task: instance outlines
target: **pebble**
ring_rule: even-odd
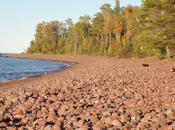
[[[120,129],[127,130],[164,129],[171,130],[175,129],[175,107],[174,109],[175,95],[174,87],[175,85],[174,74],[170,71],[172,64],[170,61],[161,61],[154,59],[121,59],[101,57],[72,56],[65,61],[74,60],[80,63],[62,73],[55,73],[46,75],[26,81],[17,82],[8,87],[4,90],[2,85],[0,96],[0,128],[13,129],[15,125],[20,130],[27,128],[29,130],[41,129],[46,130],[58,130],[69,129],[86,130],[90,129],[97,130],[105,130],[103,129],[111,130]],[[149,69],[146,69],[142,66],[143,62],[149,65]],[[43,58],[47,58],[46,54]]]
[[[118,128],[121,128],[122,127],[122,123],[118,120],[113,120],[112,123],[112,125]]]

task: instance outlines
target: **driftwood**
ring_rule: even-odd
[[[144,68],[145,67],[149,67],[149,64],[142,64]]]

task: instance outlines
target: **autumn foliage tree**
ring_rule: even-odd
[[[175,0],[143,0],[142,6],[134,6],[120,7],[120,0],[115,0],[115,7],[113,8],[108,4],[103,4],[100,9],[100,11],[95,14],[94,17],[90,17],[87,15],[80,17],[79,21],[75,23],[70,19],[65,20],[65,22],[56,21],[46,22],[42,22],[37,25],[36,30],[35,39],[31,40],[31,45],[28,49],[28,53],[39,53],[68,54],[79,54],[98,55],[119,56],[124,57],[137,56],[141,57],[148,56],[166,56],[166,46],[170,44],[175,46],[175,30],[174,32],[175,24]]]

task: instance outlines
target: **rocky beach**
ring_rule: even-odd
[[[44,59],[58,61],[64,61],[72,66],[58,72],[54,72],[35,77],[22,80],[11,81],[6,83],[0,83],[0,129],[3,130],[175,130],[175,73],[171,71],[174,64],[174,62],[169,60],[159,60],[155,58],[149,58],[139,59],[135,58],[131,59],[121,59],[97,56],[85,56],[57,55],[31,54],[21,54],[17,55],[10,55],[10,57],[40,59]]]

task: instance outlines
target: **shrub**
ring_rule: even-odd
[[[160,48],[157,46],[162,45],[162,41],[160,37],[159,36],[146,31],[144,31],[138,35],[134,38],[133,47],[134,48],[133,51],[134,55],[138,57],[153,56],[160,56],[162,52],[163,53],[164,53],[163,50],[163,48]]]
[[[119,54],[119,58],[127,58],[132,57],[133,47],[131,43],[126,43],[124,47]]]

